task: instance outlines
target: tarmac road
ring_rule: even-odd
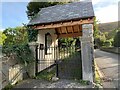
[[[102,74],[103,78],[102,77],[103,83],[103,87],[106,88],[118,88],[118,80],[120,80],[120,77],[117,76],[120,76],[120,70],[119,68],[118,70],[118,65],[120,69],[120,63],[118,56],[119,58],[120,56],[118,54],[110,53],[103,51],[102,51],[98,49],[97,49],[93,52],[95,52],[95,61],[99,69]]]

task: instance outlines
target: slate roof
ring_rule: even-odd
[[[80,1],[82,2],[77,2],[61,5],[57,5],[45,8],[42,8],[40,12],[38,13],[36,17],[31,20],[30,21],[28,24],[28,25],[43,24],[56,22],[65,21],[79,19],[92,17],[94,16],[93,5],[92,7],[92,2],[88,2]]]

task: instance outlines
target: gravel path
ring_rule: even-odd
[[[21,82],[14,87],[17,88],[90,88],[93,86],[91,85],[81,85],[81,84],[77,82],[72,80],[68,80],[62,79],[56,82],[49,82],[44,80],[40,80],[31,79],[27,80]]]

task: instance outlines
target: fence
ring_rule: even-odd
[[[120,47],[110,47],[106,48],[100,48],[101,50],[113,53],[120,54]]]

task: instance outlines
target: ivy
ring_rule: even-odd
[[[27,31],[28,31],[28,38],[29,42],[36,41],[37,41],[38,30],[36,30],[32,28],[29,27]]]
[[[34,57],[32,52],[31,49],[30,49],[28,44],[23,44],[25,45],[18,45],[13,47],[14,52],[15,51],[17,58],[18,59],[20,63],[24,64],[26,66],[34,61]]]
[[[6,46],[2,48],[4,49],[2,49],[4,54],[6,54],[6,56],[10,57],[11,55],[15,55],[14,56],[18,62],[19,63],[24,64],[22,65],[26,66],[34,61],[34,57],[32,52],[31,49],[30,49],[28,44],[23,44],[21,45]]]

